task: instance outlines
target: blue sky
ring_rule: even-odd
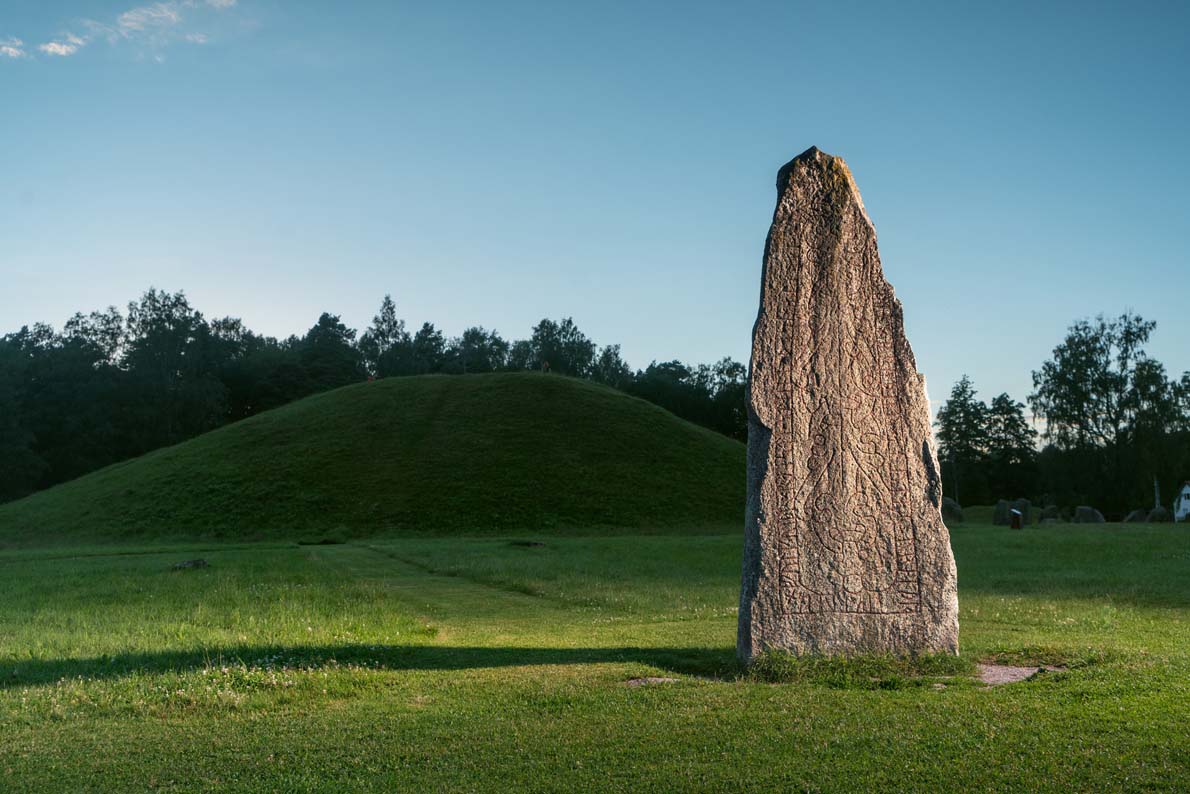
[[[130,300],[150,285],[185,291],[208,316],[240,315],[255,330],[281,336],[303,331],[326,309],[362,329],[387,291],[411,325],[431,319],[451,335],[475,323],[521,338],[541,316],[570,316],[599,343],[620,342],[628,361],[746,359],[777,167],[812,144],[849,161],[877,229],[885,271],[903,302],[910,339],[936,402],[965,371],[986,399],[1003,390],[1023,400],[1035,370],[1075,318],[1132,309],[1160,323],[1150,349],[1175,373],[1190,368],[1189,145],[1190,5],[1183,3],[451,3],[176,0],[156,3],[7,0],[0,11],[0,332]]]

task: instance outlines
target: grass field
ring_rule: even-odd
[[[960,578],[962,669],[916,677],[882,664],[801,666],[789,683],[772,684],[740,673],[733,660],[740,536],[542,537],[540,547],[513,542],[530,538],[393,539],[314,547],[288,544],[22,549],[0,553],[0,791],[611,791],[1108,790],[1185,791],[1190,784],[1190,532],[1179,526],[1059,527],[1018,531],[968,524],[952,531]],[[1068,668],[1018,684],[986,689],[965,671],[973,660],[1049,662]],[[169,564],[200,555],[211,567],[174,573]],[[629,687],[629,678],[670,677],[674,682]]]

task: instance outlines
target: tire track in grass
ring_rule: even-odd
[[[148,549],[141,548],[133,550],[62,553],[46,550],[44,554],[37,551],[0,553],[0,565],[88,559],[177,555],[201,552],[256,552],[298,548],[298,544],[288,543],[269,544],[195,545],[186,545]]]
[[[428,575],[446,579],[464,580],[474,585],[534,601],[548,602],[559,607],[572,608],[574,604],[564,599],[548,595],[537,591],[532,591],[515,585],[489,581],[478,577],[458,572],[442,573],[431,566],[408,557],[404,557],[394,552],[363,543],[364,548],[418,570]]]
[[[556,627],[575,622],[572,610],[546,599],[453,575],[439,574],[367,544],[346,544],[338,546],[309,547],[308,558],[340,570],[346,576],[379,581],[388,592],[411,608],[439,631],[439,640],[448,632],[506,641],[537,633],[543,622]]]

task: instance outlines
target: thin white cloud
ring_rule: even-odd
[[[0,57],[13,59],[22,58],[26,56],[22,40],[14,37],[4,39],[0,39]]]
[[[174,27],[183,21],[184,9],[205,5],[216,10],[224,10],[237,5],[237,0],[183,0],[165,0],[165,1],[137,7],[124,12],[117,18],[116,27],[123,35],[130,35],[137,32]]]
[[[76,24],[86,30],[84,34],[67,33],[38,45],[35,49],[47,56],[63,57],[70,56],[97,39],[105,39],[112,45],[122,41],[137,42],[151,52],[160,50],[174,42],[183,41],[195,44],[206,44],[210,40],[206,33],[184,31],[187,16],[192,9],[197,13],[204,8],[219,12],[237,6],[237,0],[164,0],[134,7],[120,13],[111,24],[89,19],[80,20]],[[27,53],[20,38],[0,39],[0,58],[23,58]],[[160,62],[165,59],[156,51],[152,59]]]
[[[126,36],[139,32],[157,28],[166,28],[174,26],[181,22],[183,16],[178,2],[162,2],[150,5],[134,8],[119,15],[116,24],[117,29]]]
[[[38,50],[48,55],[64,57],[72,55],[87,44],[87,40],[73,34],[68,33],[60,39],[44,43],[38,46]]]

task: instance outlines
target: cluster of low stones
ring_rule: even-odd
[[[1062,511],[1055,505],[1047,505],[1039,511],[1039,523],[1046,525],[1060,523],[1067,519],[1073,523],[1104,523],[1105,519],[1102,513],[1093,507],[1085,505],[1077,506],[1072,514],[1063,515]],[[1011,525],[1011,514],[1014,510],[1021,513],[1023,525],[1029,525],[1032,505],[1028,499],[1019,499],[1012,501],[998,500],[993,512],[993,525]],[[1127,520],[1134,520],[1131,513]]]
[[[956,570],[940,508],[942,496],[925,389],[903,329],[902,308],[882,273],[875,233],[846,164],[812,147],[782,168],[778,175],[778,201],[766,245],[760,305],[753,335],[748,397],[749,418],[745,544],[737,651],[745,662],[769,649],[805,654],[958,652]]]
[[[1164,523],[1172,521],[1172,514],[1168,509],[1162,506],[1157,506],[1150,510],[1139,509],[1131,511],[1124,519],[1124,523]]]

